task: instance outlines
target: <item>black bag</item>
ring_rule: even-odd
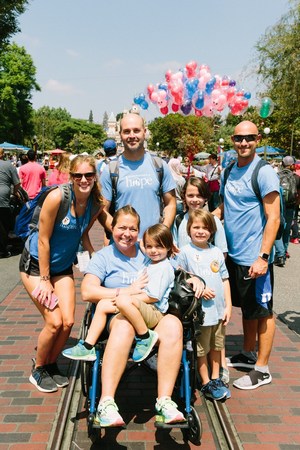
[[[168,313],[172,314],[176,316],[181,320],[184,325],[188,325],[191,321],[197,321],[198,325],[202,325],[204,320],[204,313],[202,309],[202,300],[195,297],[192,287],[186,280],[196,275],[192,275],[181,269],[177,269],[175,272],[174,286],[171,290],[169,296],[169,306]],[[204,287],[206,286],[205,282],[202,278],[198,277],[204,283]]]

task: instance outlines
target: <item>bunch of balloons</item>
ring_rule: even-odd
[[[134,97],[133,101],[143,109],[148,109],[150,103],[156,105],[164,116],[170,112],[180,112],[185,115],[192,115],[209,117],[222,112],[226,106],[233,115],[240,115],[244,113],[248,107],[251,93],[237,87],[236,81],[227,76],[216,75],[212,76],[210,69],[207,65],[198,65],[196,61],[190,61],[184,68],[174,73],[169,69],[165,75],[165,81],[156,85],[150,84],[147,86],[146,93],[142,93]]]

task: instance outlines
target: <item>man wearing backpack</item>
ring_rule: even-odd
[[[295,162],[293,156],[285,156],[282,161],[282,167],[278,174],[283,194],[284,205],[285,227],[281,239],[275,241],[275,247],[276,251],[274,264],[280,267],[284,267],[286,258],[289,257],[288,248],[290,240],[290,233],[300,193],[300,177],[294,172],[295,166]]]
[[[228,247],[228,256],[226,263],[228,269],[233,305],[241,307],[243,319],[244,345],[242,352],[227,359],[228,367],[252,368],[248,374],[234,381],[233,385],[239,389],[250,390],[271,382],[272,378],[268,366],[268,362],[272,347],[275,330],[275,321],[272,309],[273,271],[273,255],[272,249],[280,222],[280,210],[279,181],[276,173],[270,165],[265,165],[259,169],[257,180],[262,201],[257,196],[252,187],[251,176],[260,159],[256,153],[256,147],[261,138],[255,124],[249,121],[243,121],[235,127],[232,139],[238,158],[231,170],[224,187],[224,173],[221,179],[221,187],[220,192],[224,199],[223,203],[214,211],[221,219],[224,214],[224,225]],[[256,335],[258,335],[258,355],[256,358]]]
[[[105,158],[100,161],[97,165],[97,174],[99,181],[102,173],[105,167],[109,162],[110,161],[114,160],[118,157],[116,156],[117,152],[117,146],[116,142],[112,139],[106,139],[103,145],[103,149],[105,153]]]
[[[118,171],[115,200],[116,205],[115,210],[128,204],[134,207],[140,216],[141,220],[141,225],[139,235],[141,238],[146,228],[160,222],[160,214],[161,198],[163,202],[163,223],[170,228],[175,218],[176,209],[175,188],[176,186],[167,164],[163,160],[160,168],[156,168],[150,154],[146,152],[144,147],[146,131],[142,117],[135,113],[130,113],[125,115],[121,120],[120,129],[121,138],[124,146],[124,152],[119,158]],[[114,199],[112,179],[108,165],[103,170],[101,177],[102,192],[107,201],[106,209],[108,212],[111,204]],[[162,170],[163,172],[161,180],[159,179],[158,172]]]

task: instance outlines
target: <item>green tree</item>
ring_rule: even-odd
[[[79,132],[75,134],[71,140],[66,148],[77,154],[79,153],[86,152],[90,154],[93,154],[96,149],[99,148],[99,143],[98,139],[94,137],[89,134],[87,134]]]
[[[256,46],[258,63],[258,73],[266,88],[261,94],[262,97],[267,96],[271,98],[275,105],[274,111],[272,115],[264,121],[266,126],[270,126],[271,130],[269,141],[277,146],[299,155],[300,151],[300,129],[299,125],[300,109],[300,0],[290,0],[290,10],[273,27],[266,31],[265,35],[260,39]]]
[[[65,149],[69,148],[74,149],[74,145],[70,144],[76,135],[88,135],[92,137],[97,143],[95,148],[94,144],[94,140],[91,147],[84,150],[80,149],[82,151],[92,152],[104,142],[106,135],[101,125],[87,122],[84,120],[76,119],[72,119],[67,121],[63,121],[57,124],[54,134],[56,144],[61,148]]]
[[[108,129],[108,119],[109,119],[107,111],[105,111],[103,117],[102,125],[104,130],[107,131]]]
[[[0,0],[0,51],[8,44],[11,37],[13,35],[20,31],[17,19],[19,15],[23,13],[26,9],[26,5],[28,4],[28,0],[13,0],[15,1]]]
[[[33,112],[31,101],[32,95],[32,91],[41,89],[36,81],[36,69],[33,63],[31,56],[27,54],[24,47],[20,47],[15,44],[8,44],[0,54],[0,140],[5,140],[17,143],[24,143],[24,137],[31,137],[33,132],[32,116]]]
[[[93,114],[92,110],[90,110],[89,119],[89,123],[93,123],[94,122],[93,118]]]
[[[176,155],[180,154],[184,155],[190,152],[195,154],[205,149],[212,140],[214,135],[213,120],[205,117],[187,116],[183,116],[179,114],[171,114],[161,118],[157,118],[148,125],[151,135],[149,142],[149,149],[157,149],[157,143],[159,143],[159,149],[166,152],[170,155]]]

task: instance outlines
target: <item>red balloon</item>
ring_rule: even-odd
[[[179,109],[179,105],[174,103],[173,102],[172,107],[173,112],[177,112]]]
[[[195,115],[199,117],[203,116],[203,114],[201,110],[195,109]]]
[[[166,106],[162,108],[160,108],[160,112],[164,115],[168,114],[168,107]]]

